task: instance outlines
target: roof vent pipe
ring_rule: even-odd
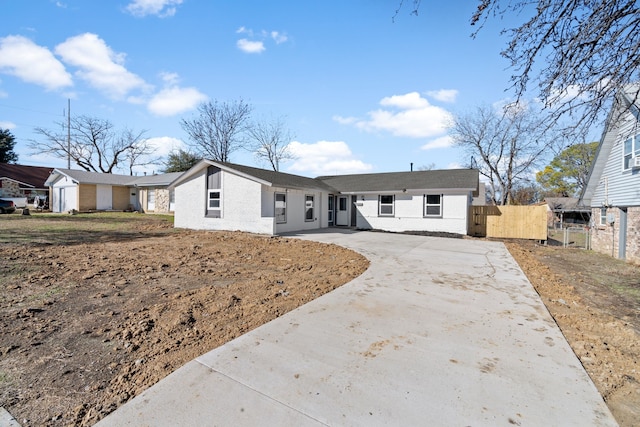
[[[410,165],[410,171],[413,172],[413,162],[411,162]]]

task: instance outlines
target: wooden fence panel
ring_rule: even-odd
[[[547,240],[547,209],[546,205],[539,205],[537,206],[471,206],[469,218],[470,222],[469,227],[469,234],[473,236],[482,237],[527,239],[536,240]]]

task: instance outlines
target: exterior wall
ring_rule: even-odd
[[[157,187],[151,187],[147,188],[140,188],[138,193],[139,195],[139,204],[143,212],[167,213],[171,212],[170,207],[170,193],[167,188]],[[147,209],[148,194],[151,189],[155,190],[155,205],[153,210]]]
[[[127,187],[113,186],[111,190],[112,192],[112,209],[117,210],[127,210],[129,206],[130,202],[130,189]]]
[[[627,170],[623,170],[623,147],[624,141],[633,135],[640,133],[638,128],[639,124],[635,119],[629,120],[622,124],[605,165],[602,175],[592,198],[591,203],[591,208],[597,208],[605,204],[617,206],[629,206],[640,205],[640,169],[638,168]]]
[[[0,179],[0,197],[24,197],[23,191],[20,187],[18,182],[10,179]]]
[[[600,225],[600,208],[594,208],[592,211],[592,220],[591,247],[594,251],[616,257],[620,257],[620,232],[619,228],[620,220],[620,210],[617,208],[611,208],[607,209],[607,215],[613,216],[614,221],[612,224]],[[640,264],[640,207],[629,207],[627,210],[627,228],[625,253],[625,259],[634,263]]]
[[[51,197],[50,206],[52,212],[65,212],[74,209],[78,210],[78,186],[70,179],[66,177],[62,177],[54,182],[51,187],[50,196]]]
[[[78,206],[77,210],[81,211],[85,211],[94,210],[97,208],[97,189],[96,185],[90,184],[80,184],[78,191],[78,200],[76,204]]]
[[[467,219],[470,194],[445,194],[442,198],[442,217],[436,218],[428,218],[423,216],[424,208],[424,194],[409,194],[401,193],[395,195],[394,216],[378,216],[378,195],[359,195],[355,206],[357,210],[357,228],[364,229],[376,229],[395,232],[414,231],[446,232],[460,234],[467,234]]]
[[[274,224],[275,220],[273,216],[263,218],[261,214],[262,204],[262,185],[252,181],[227,172],[223,172],[222,181],[222,218],[206,218],[207,191],[206,186],[206,168],[203,168],[199,173],[175,188],[175,227],[206,230],[217,230],[244,231],[263,234],[275,234]]]
[[[267,216],[274,217],[275,196],[275,192],[286,193],[287,218],[286,223],[276,223],[276,234],[280,233],[316,229],[320,228],[322,223],[326,224],[326,219],[327,215],[325,211],[327,204],[327,194],[319,191],[308,191],[288,189],[275,189],[263,187],[263,195],[269,200],[265,203],[270,204],[269,210],[263,213]],[[314,204],[313,209],[314,217],[313,221],[309,221],[305,220],[305,204],[307,195],[314,195]]]

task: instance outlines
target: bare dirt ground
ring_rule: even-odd
[[[0,403],[24,426],[91,425],[186,362],[353,279],[365,270],[369,264],[362,256],[336,246],[279,237],[274,238],[238,233],[174,230],[168,217],[127,214],[97,214],[72,216],[36,215],[27,218],[12,214],[0,218]],[[640,358],[640,267],[582,250],[540,246],[529,242],[512,242],[507,245],[550,310],[621,426],[633,426],[640,417],[640,388],[637,362]]]

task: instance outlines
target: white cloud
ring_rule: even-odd
[[[134,16],[141,17],[149,15],[155,15],[159,17],[167,17],[174,16],[177,9],[175,6],[182,4],[183,0],[134,0],[129,4],[127,5],[125,9]]]
[[[243,38],[237,41],[237,47],[241,50],[246,53],[260,53],[266,50],[263,41],[252,41]]]
[[[0,121],[0,128],[2,129],[6,129],[11,130],[9,129],[13,129],[17,126],[13,123],[8,121]]]
[[[72,77],[65,69],[64,65],[58,61],[55,57],[47,48],[39,46],[29,39],[22,36],[8,36],[0,39],[0,72],[15,76],[26,82],[33,83],[44,87],[48,90],[55,90],[73,85]]]
[[[64,42],[55,47],[55,51],[65,63],[78,67],[76,75],[113,98],[121,98],[136,89],[148,89],[148,85],[138,76],[130,72],[123,66],[125,54],[115,52],[101,39],[97,35],[90,33],[80,35],[69,38]]]
[[[285,42],[288,40],[288,36],[285,34],[280,33],[277,31],[271,31],[271,34],[270,32],[271,38],[277,43],[275,44],[280,44]]]
[[[443,102],[452,103],[457,99],[458,91],[454,89],[442,89],[435,91],[428,91],[426,94],[432,98],[439,101]]]
[[[353,154],[346,143],[342,141],[321,141],[311,144],[307,144],[296,141],[292,141],[289,146],[290,149],[295,158],[292,164],[287,169],[292,172],[300,173],[304,172],[314,176],[366,172],[371,170],[372,166],[354,158]]]
[[[331,118],[335,121],[341,124],[347,125],[357,123],[358,119],[354,117],[343,117],[335,115]]]
[[[453,146],[453,139],[449,136],[444,136],[431,140],[421,147],[421,150],[428,150],[442,148],[447,148]]]
[[[155,149],[154,156],[167,157],[171,152],[183,149],[181,150],[186,150],[187,148],[185,144],[182,140],[176,138],[170,137],[157,137],[149,138],[145,141]]]
[[[208,97],[193,87],[182,88],[176,87],[169,87],[162,90],[153,96],[147,104],[147,108],[154,114],[161,116],[171,116],[193,109],[200,103],[206,101]]]
[[[350,123],[361,129],[369,132],[384,131],[400,137],[421,138],[433,137],[444,133],[450,125],[452,118],[451,113],[440,107],[434,106],[416,92],[412,92],[404,95],[397,95],[383,98],[379,104],[387,108],[368,112],[369,120],[363,120],[334,116],[334,120],[343,123]]]

